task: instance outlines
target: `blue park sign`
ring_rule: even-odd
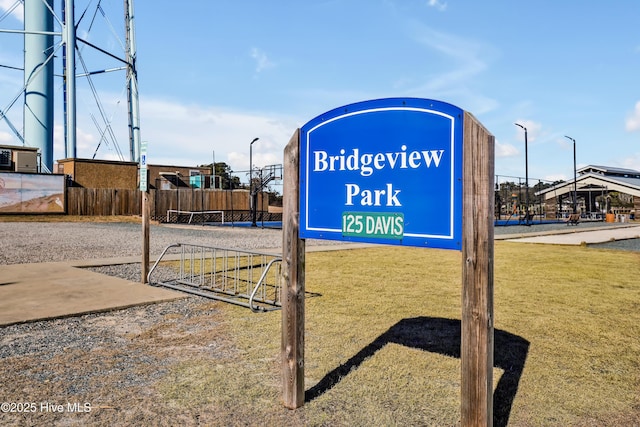
[[[303,126],[300,133],[300,238],[310,238],[453,249],[461,250],[462,210],[462,172],[463,110],[450,104],[434,100],[413,98],[389,98],[361,102],[337,108],[320,115]]]

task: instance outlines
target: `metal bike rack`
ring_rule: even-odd
[[[277,254],[236,249],[220,248],[182,243],[176,243],[166,247],[149,272],[147,278],[150,285],[161,286],[188,293],[247,307],[256,312],[277,310],[281,308],[281,256]],[[152,277],[161,262],[170,264],[172,275],[175,270],[176,277],[154,281]]]

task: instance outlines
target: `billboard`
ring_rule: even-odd
[[[434,100],[415,98],[390,98],[360,102],[334,109],[311,120],[300,129],[300,237],[374,243],[380,243],[452,249],[461,249],[462,209],[462,110],[450,104]]]
[[[0,173],[0,213],[13,213],[17,214],[30,213],[65,213],[65,175],[34,174],[14,173]]]

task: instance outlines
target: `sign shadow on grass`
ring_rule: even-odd
[[[313,400],[328,391],[341,381],[352,369],[357,368],[366,360],[389,343],[393,343],[460,359],[461,333],[461,320],[427,317],[415,317],[401,320],[366,346],[346,362],[330,372],[315,385],[305,392],[305,402]],[[529,341],[519,336],[494,328],[494,366],[504,371],[495,388],[493,398],[494,403],[493,416],[494,426],[507,426],[511,410],[528,353]]]

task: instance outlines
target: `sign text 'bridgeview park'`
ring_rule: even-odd
[[[390,98],[357,103],[334,109],[313,119],[300,129],[300,237],[457,249],[461,248],[462,140],[462,110],[452,105],[434,100],[411,98]]]

